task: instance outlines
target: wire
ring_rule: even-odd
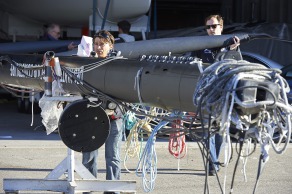
[[[194,104],[198,107],[197,114],[199,114],[203,132],[205,124],[209,119],[210,126],[215,126],[219,125],[219,129],[218,133],[223,136],[223,147],[226,147],[225,152],[224,165],[226,169],[231,158],[230,126],[237,130],[247,134],[240,138],[241,145],[246,138],[257,139],[261,146],[262,161],[267,162],[269,158],[268,150],[270,144],[279,155],[285,151],[290,140],[291,134],[291,117],[292,109],[288,102],[286,93],[290,90],[286,81],[279,75],[282,71],[267,68],[262,65],[245,61],[225,60],[214,63],[202,72],[196,87],[193,98]],[[242,144],[240,147],[236,163],[231,184],[231,192],[233,192],[233,187],[235,174],[239,159],[241,157],[246,158],[254,153],[256,146],[256,141],[255,141],[253,150],[248,152],[246,155],[242,155]],[[280,132],[280,140],[285,140],[284,143],[276,144],[272,138],[275,132]],[[227,170],[225,169],[224,184],[224,191],[226,186],[226,176]],[[208,120],[207,116],[208,114],[212,115]],[[245,171],[246,160],[245,158],[244,166]],[[241,82],[243,80],[248,82]],[[246,93],[243,91],[249,91]],[[238,84],[243,83],[243,85]]]

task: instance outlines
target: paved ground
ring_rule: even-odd
[[[3,188],[3,178],[21,178],[26,179],[33,178],[42,179],[49,173],[66,157],[67,149],[57,134],[46,135],[44,131],[36,129],[35,128],[42,123],[39,116],[34,116],[33,126],[31,126],[32,116],[24,114],[17,113],[15,101],[6,102],[2,99],[0,102],[0,193],[4,193]],[[204,193],[205,175],[202,159],[197,143],[191,142],[186,143],[188,147],[187,154],[183,159],[179,160],[170,155],[167,148],[168,142],[160,140],[156,143],[156,147],[158,162],[158,174],[155,183],[155,189],[150,193],[159,194],[174,194],[183,193],[185,194]],[[292,193],[292,150],[289,146],[285,154],[279,155],[270,149],[270,160],[266,165],[258,186],[256,194],[280,194],[288,194]],[[247,179],[246,183],[240,168],[237,172],[235,180],[233,194],[248,194],[253,192],[259,156],[259,147],[254,154],[249,157],[246,168]],[[121,177],[124,180],[133,180],[137,181],[137,193],[146,193],[143,189],[142,178],[137,176],[133,173],[126,172],[124,165]],[[230,192],[231,179],[235,160],[234,158],[227,170],[226,189],[226,193]],[[221,193],[218,183],[215,177],[209,177],[209,183],[210,193]],[[99,166],[100,172],[97,178],[101,180],[105,179],[105,167],[103,157],[105,152],[101,151],[101,156],[99,160]],[[138,159],[134,158],[126,161],[126,166],[133,172],[137,165]],[[221,169],[219,173],[219,178],[223,185],[225,169]],[[52,192],[42,192],[22,191],[19,193],[54,193]],[[80,153],[76,153],[78,159],[80,159]],[[124,150],[121,157],[124,159]]]

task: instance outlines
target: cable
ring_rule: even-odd
[[[261,146],[262,160],[266,162],[269,158],[268,150],[270,144],[279,155],[285,151],[290,140],[291,134],[291,117],[292,109],[288,102],[286,94],[289,90],[287,82],[279,75],[282,71],[273,69],[269,69],[259,64],[242,61],[229,60],[231,59],[217,62],[206,68],[202,73],[196,87],[193,98],[194,104],[198,107],[197,114],[199,114],[203,132],[205,123],[208,119],[206,115],[210,114],[209,122],[211,126],[219,125],[219,129],[218,133],[222,135],[224,140],[225,154],[224,165],[226,170],[231,157],[230,128],[231,124],[235,129],[247,134],[242,141],[246,138],[257,139]],[[280,132],[280,138],[285,140],[284,145],[275,144],[272,138],[275,131]],[[240,157],[246,158],[255,152],[256,145],[256,141],[253,150],[246,155],[241,155],[242,145],[241,145],[238,157],[236,163],[236,168]],[[234,178],[236,170],[235,167],[231,187],[231,193],[233,190]],[[224,188],[226,184],[226,171],[225,169]],[[246,159],[243,164],[246,165]]]
[[[242,131],[240,134],[239,144],[240,144],[239,152],[235,165],[232,177],[232,179],[230,193],[234,192],[233,191],[234,182],[236,173],[238,167],[239,161],[241,154],[243,146],[244,140],[244,138],[246,131]]]

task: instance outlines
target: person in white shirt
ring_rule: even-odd
[[[118,38],[115,39],[115,43],[131,42],[135,41],[135,37],[131,35],[130,34],[130,30],[131,26],[130,22],[127,21],[127,20],[123,20],[117,23],[118,29],[119,35],[118,33]]]

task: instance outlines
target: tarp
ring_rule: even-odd
[[[292,59],[291,55],[292,51],[292,24],[280,23],[264,23],[253,26],[247,24],[242,26],[242,28],[236,28],[230,32],[235,33],[242,32],[249,33],[265,33],[273,37],[272,39],[257,39],[241,45],[241,50],[258,53],[279,63],[285,66],[288,65],[292,65]]]

